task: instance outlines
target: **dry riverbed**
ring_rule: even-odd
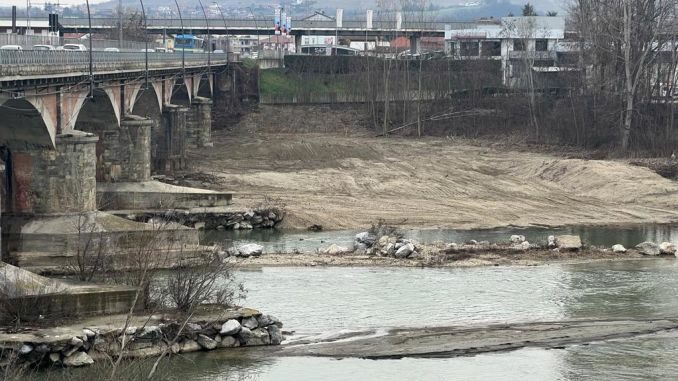
[[[678,182],[664,178],[650,169],[620,161],[572,159],[540,152],[526,152],[523,148],[487,141],[472,141],[455,138],[378,138],[362,127],[356,115],[326,109],[311,115],[293,107],[271,109],[262,106],[259,111],[245,116],[237,125],[214,131],[212,148],[201,148],[190,153],[191,170],[185,174],[189,180],[194,173],[198,184],[216,190],[233,191],[236,205],[251,207],[264,204],[275,204],[286,208],[285,228],[304,229],[313,224],[320,224],[326,229],[349,229],[366,227],[379,219],[402,227],[467,229],[506,226],[544,226],[665,223],[678,221]]]

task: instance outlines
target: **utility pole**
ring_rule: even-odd
[[[123,24],[122,7],[122,0],[118,0],[118,6],[117,10],[118,14],[118,39],[119,44],[118,48],[121,49],[123,48],[123,27],[122,22]]]

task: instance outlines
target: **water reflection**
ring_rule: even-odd
[[[456,230],[444,229],[404,230],[405,236],[419,241],[423,243],[432,243],[436,241],[451,242],[464,242],[474,239],[479,241],[486,240],[492,242],[507,241],[512,234],[518,234],[525,235],[530,242],[545,242],[548,235],[571,234],[580,235],[585,243],[591,245],[609,247],[618,243],[630,248],[643,241],[661,242],[666,241],[678,243],[678,225],[637,225],[639,226],[616,227],[602,226],[598,227],[580,226],[548,229],[544,228],[506,228],[486,230]],[[261,230],[227,231],[209,231],[204,233],[202,239],[203,243],[218,243],[228,247],[233,245],[254,242],[263,244],[266,252],[291,252],[295,250],[306,252],[326,247],[333,243],[351,248],[356,231],[330,231],[315,233],[303,231],[284,231],[267,229]]]

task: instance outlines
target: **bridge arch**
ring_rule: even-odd
[[[73,124],[75,130],[92,133],[99,137],[96,147],[96,177],[97,181],[114,181],[120,178],[122,173],[122,168],[120,162],[128,153],[123,142],[130,139],[120,132],[118,115],[108,93],[101,89],[95,89],[91,98],[85,100],[77,114],[76,120]]]
[[[195,92],[195,96],[197,97],[212,98],[213,92],[213,84],[211,79],[211,75],[203,74],[200,78],[197,85],[197,89]]]
[[[171,94],[169,99],[169,103],[182,106],[190,106],[192,99],[190,79],[188,78],[178,78],[175,82],[172,88]]]
[[[56,102],[49,102],[49,100],[42,100],[35,97],[18,99],[10,99],[0,104],[0,144],[15,149],[20,149],[37,146],[53,148],[55,143],[56,129]]]

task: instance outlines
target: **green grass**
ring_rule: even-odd
[[[302,78],[293,73],[288,73],[286,69],[268,69],[260,71],[259,86],[262,95],[281,95],[292,96],[298,94],[311,93],[315,94],[334,93],[342,93],[350,90],[351,86],[347,81],[340,78],[333,78],[325,76],[316,76]]]

